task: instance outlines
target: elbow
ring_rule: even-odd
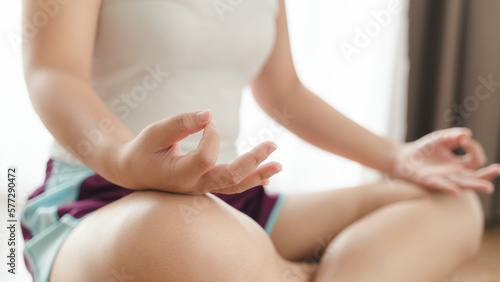
[[[26,85],[31,102],[36,112],[39,114],[40,106],[47,103],[47,100],[50,100],[54,98],[53,94],[59,88],[57,85],[59,79],[57,74],[50,70],[42,68],[36,68],[30,67],[25,69],[24,76]]]
[[[263,108],[267,113],[269,109],[276,108],[280,108],[287,104],[289,100],[294,98],[298,94],[299,94],[304,87],[299,79],[289,80],[287,83],[272,83],[274,82],[266,83],[256,83],[252,84],[251,90],[254,97],[259,106]]]
[[[36,63],[26,63],[24,66],[24,78],[29,91],[31,96],[32,89],[36,92],[37,89],[44,88],[48,85],[52,85],[56,83],[61,83],[67,81],[67,80],[76,81],[80,83],[83,82],[90,85],[91,83],[91,77],[87,72],[83,71],[70,67],[59,66],[55,66],[48,64]]]

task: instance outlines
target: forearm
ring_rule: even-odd
[[[35,70],[26,74],[26,79],[33,106],[46,127],[60,144],[67,150],[84,163],[98,173],[109,180],[113,180],[119,177],[116,166],[116,159],[119,146],[129,141],[135,136],[130,131],[105,105],[92,88],[89,82],[82,78],[64,71],[48,68]]]
[[[291,91],[266,102],[262,101],[259,102],[266,112],[272,116],[272,108],[282,109],[286,107],[288,113],[294,115],[294,118],[285,123],[281,120],[277,119],[281,124],[301,138],[314,145],[329,152],[339,155],[383,172],[389,172],[391,165],[391,159],[399,144],[388,139],[376,135],[362,127],[326,103],[316,95],[300,84]]]

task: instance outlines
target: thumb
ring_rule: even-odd
[[[207,110],[196,112],[184,113],[176,115],[158,122],[153,125],[154,129],[153,128],[154,135],[152,138],[162,143],[167,143],[170,145],[182,140],[188,136],[201,130],[212,120],[212,112]]]
[[[476,169],[482,166],[487,163],[487,158],[484,150],[480,143],[470,138],[463,138],[460,146],[464,149],[467,154],[463,157],[463,161],[467,167]]]
[[[472,134],[471,130],[467,128],[451,128],[447,129],[441,130],[435,133],[439,134],[437,136],[437,142],[444,145],[450,149],[454,149],[459,147],[463,138],[470,138]]]
[[[212,168],[216,164],[219,152],[220,142],[220,137],[216,126],[214,122],[210,122],[208,126],[206,126],[202,137],[196,149],[179,158],[177,164],[175,165],[177,174],[178,175],[192,179],[198,178]]]

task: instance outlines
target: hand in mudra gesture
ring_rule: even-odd
[[[399,148],[393,159],[392,169],[389,174],[420,184],[431,189],[435,189],[457,195],[463,189],[470,189],[488,193],[492,193],[494,189],[491,180],[500,175],[500,164],[494,164],[481,168],[486,162],[486,157],[483,149],[481,145],[471,137],[472,133],[468,128],[451,128],[434,132],[423,137],[413,142],[408,143]],[[461,156],[454,154],[453,150],[460,147],[467,153]]]
[[[212,192],[227,194],[239,193],[258,185],[266,183],[271,176],[281,171],[281,164],[272,162],[259,166],[277,148],[273,142],[265,142],[257,146],[253,150],[237,158],[232,164],[215,164],[219,153],[220,139],[216,125],[212,120],[212,113],[208,111],[181,114],[154,123],[147,127],[131,141],[127,143],[120,149],[118,167],[121,182],[117,184],[127,188],[136,189],[153,189],[186,194],[201,194]],[[179,142],[187,136],[202,130],[203,135],[196,149],[186,154],[182,154]]]

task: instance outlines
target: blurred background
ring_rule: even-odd
[[[498,30],[500,26],[500,0],[471,0],[467,1],[444,0],[438,1],[416,0],[410,2],[409,17],[410,21],[409,38],[409,56],[411,63],[408,90],[407,140],[413,140],[436,129],[446,128],[454,126],[462,126],[471,128],[476,139],[484,146],[489,163],[500,162],[500,36]],[[499,188],[500,180],[496,178],[495,185],[497,189],[494,195],[481,195],[488,225],[498,224],[500,220],[500,193]]]
[[[467,126],[472,128],[476,136],[485,146],[490,161],[500,161],[500,55],[500,34],[497,28],[500,24],[500,1],[492,0],[412,0],[364,0],[342,1],[323,0],[291,1],[287,5],[292,49],[297,71],[304,84],[333,106],[357,122],[378,134],[400,140],[414,140],[433,130],[453,126]],[[42,183],[51,137],[32,109],[23,79],[21,57],[21,1],[1,0],[0,5],[0,84],[2,88],[0,114],[0,175],[4,175],[8,166],[18,166],[18,201],[21,206],[28,195]],[[249,145],[266,140],[274,140],[280,148],[271,157],[283,164],[284,171],[273,178],[269,187],[273,191],[296,193],[352,186],[378,179],[380,175],[355,163],[323,152],[307,144],[276,124],[260,110],[247,89],[243,94],[241,117],[242,129],[237,145],[243,151]],[[489,225],[498,222],[500,215],[500,198],[498,193],[482,198]],[[25,271],[14,279],[6,274],[5,263],[0,263],[0,281],[30,281]],[[6,223],[6,189],[0,190],[0,221]],[[6,229],[0,228],[0,254],[6,254]],[[6,180],[1,179],[3,188]]]

